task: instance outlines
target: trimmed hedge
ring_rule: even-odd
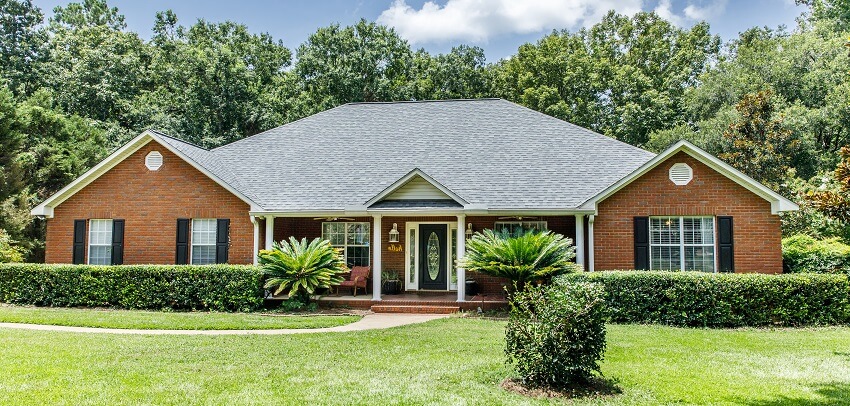
[[[251,311],[260,308],[263,303],[263,272],[259,267],[232,265],[132,265],[110,266],[24,264],[0,264],[0,302],[44,306],[101,306],[137,309],[210,310],[221,311]]]
[[[718,274],[694,272],[633,271],[604,271],[564,275],[556,278],[556,283],[587,281],[601,283],[605,286],[606,300],[610,308],[610,320],[619,323],[651,323],[695,327],[789,326],[850,324],[850,282],[847,275],[809,274],[766,275],[762,274]]]
[[[850,273],[850,245],[844,244],[838,237],[819,240],[807,235],[795,235],[782,240],[782,250],[785,272],[796,273],[804,272],[825,273]]]

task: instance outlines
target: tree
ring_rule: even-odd
[[[409,86],[412,55],[409,45],[393,29],[363,20],[353,26],[341,27],[337,24],[320,29],[309,37],[305,43],[298,47],[294,71],[300,80],[301,90],[298,96],[309,100],[315,112],[349,102],[405,100],[410,98]]]
[[[36,67],[45,59],[44,45],[47,39],[45,30],[40,26],[44,20],[40,9],[32,4],[31,0],[0,0],[0,56],[0,77],[4,78],[9,81],[9,86],[15,95],[24,96],[31,94],[41,83]]]
[[[482,48],[463,45],[452,48],[449,53],[432,56],[423,50],[417,51],[413,58],[412,77],[412,98],[418,100],[437,100],[467,98],[478,98],[490,96],[486,59]]]
[[[639,13],[630,18],[610,12],[599,24],[574,34],[566,31],[552,33],[535,44],[522,45],[515,56],[499,64],[496,88],[504,97],[550,115],[590,128],[634,145],[644,145],[653,131],[671,128],[684,122],[684,94],[686,89],[697,85],[697,77],[704,72],[716,57],[719,50],[719,37],[710,34],[708,24],[700,23],[687,30],[678,28],[653,13]]]
[[[729,141],[730,149],[718,156],[741,171],[777,191],[787,179],[794,176],[790,165],[799,160],[804,154],[801,141],[789,130],[784,127],[781,117],[774,117],[774,108],[771,103],[772,92],[764,91],[747,95],[735,106],[742,119],[729,126],[723,136]]]
[[[844,147],[840,149],[840,155],[841,159],[834,171],[832,182],[828,183],[825,181],[819,189],[809,191],[805,196],[806,202],[819,211],[830,217],[837,219],[844,224],[850,224],[850,147]]]

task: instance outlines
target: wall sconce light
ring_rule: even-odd
[[[467,239],[471,238],[474,232],[473,233],[472,227],[472,223],[468,223],[466,229],[465,234]]]
[[[399,242],[399,232],[397,228],[397,223],[393,223],[392,229],[389,232],[389,242],[394,243],[395,243]]]

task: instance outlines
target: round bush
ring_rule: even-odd
[[[532,287],[512,297],[510,316],[506,332],[506,354],[509,363],[513,365],[524,385],[528,387],[551,387],[558,388],[585,383],[591,379],[594,372],[600,372],[599,365],[605,349],[605,335],[606,307],[604,299],[604,290],[600,284],[582,282]]]
[[[821,240],[817,240],[807,235],[796,235],[782,240],[782,249],[785,272],[798,273],[802,272],[821,273],[850,273],[850,245],[844,244],[838,237]]]

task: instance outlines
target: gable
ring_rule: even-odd
[[[420,176],[415,176],[406,183],[382,199],[385,200],[452,200],[452,198],[448,195]]]
[[[56,193],[31,210],[31,214],[51,218],[55,208],[101,178],[129,160],[138,162],[141,168],[148,172],[161,172],[148,169],[147,154],[152,151],[152,146],[162,155],[163,161],[162,167],[166,167],[168,159],[174,164],[179,163],[186,168],[191,168],[192,173],[197,172],[207,181],[254,208],[255,203],[203,166],[167,142],[164,142],[160,135],[151,131],[146,131],[141,134],[111,154],[102,161]],[[138,181],[129,176],[125,182],[133,182]],[[180,142],[170,138],[172,142]],[[144,155],[140,155],[140,151],[144,151]],[[191,147],[197,149],[201,148]]]
[[[582,208],[597,210],[599,204],[613,196],[620,195],[624,188],[638,189],[640,195],[653,200],[681,204],[686,192],[701,193],[717,193],[717,187],[721,185],[729,185],[720,193],[725,195],[727,191],[745,191],[747,196],[754,195],[769,203],[770,213],[775,214],[784,211],[791,211],[800,209],[796,204],[696,146],[684,140],[675,144],[622,179],[597,194],[583,203]],[[693,171],[691,181],[677,184],[683,182],[682,173],[674,167],[678,163],[686,163]],[[699,206],[700,200],[692,203]],[[678,178],[671,181],[671,176]],[[712,189],[716,192],[706,192]],[[636,183],[636,187],[630,187]]]

